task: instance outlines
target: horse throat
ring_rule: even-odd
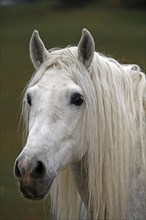
[[[76,187],[81,198],[84,204],[86,209],[88,210],[89,193],[88,188],[88,175],[87,166],[86,162],[87,164],[86,154],[81,160],[73,162],[71,166],[71,168],[72,172]]]
[[[87,211],[85,215],[86,215],[86,219],[94,220],[93,219],[93,212],[91,206],[89,209],[89,197],[88,182],[88,178],[87,159],[87,155],[85,155],[81,160],[73,162],[71,166],[71,169],[75,183],[77,190],[80,196],[82,201],[83,201],[86,211]]]

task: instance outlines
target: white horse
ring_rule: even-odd
[[[146,80],[145,76],[137,65],[122,65],[113,59],[105,57],[95,51],[95,44],[90,32],[83,28],[81,39],[77,47],[68,47],[64,49],[52,49],[48,51],[41,40],[37,31],[33,32],[30,42],[30,56],[36,71],[29,83],[24,94],[23,107],[23,114],[28,136],[25,146],[16,160],[14,167],[14,173],[20,184],[20,189],[24,197],[29,199],[36,200],[42,199],[51,191],[52,210],[56,212],[56,219],[81,219],[81,213],[85,210],[86,219],[119,220],[119,219],[138,220],[142,220],[146,219]]]

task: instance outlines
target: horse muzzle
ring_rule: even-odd
[[[20,155],[16,160],[14,166],[14,174],[17,179],[19,183],[20,190],[24,197],[28,199],[35,200],[40,200],[44,198],[47,194],[50,189],[51,186],[54,179],[54,175],[48,175],[48,173],[45,165],[42,160],[37,157],[29,158],[28,156],[24,156]]]

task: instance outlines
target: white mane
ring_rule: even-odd
[[[75,82],[82,88],[85,98],[86,108],[84,112],[84,124],[82,132],[82,144],[90,147],[86,154],[87,158],[88,186],[89,194],[89,209],[93,210],[93,219],[125,219],[125,215],[128,203],[128,194],[130,186],[130,177],[131,169],[137,166],[137,152],[143,158],[142,162],[145,169],[146,165],[145,161],[146,157],[145,135],[146,129],[144,123],[142,123],[144,115],[144,110],[143,105],[144,101],[144,88],[146,93],[146,82],[144,74],[137,70],[132,70],[125,68],[115,60],[103,56],[95,53],[93,61],[88,70],[85,67],[77,58],[77,47],[71,47],[64,49],[51,51],[49,60],[43,63],[40,68],[32,78],[28,85],[28,88],[36,84],[40,79],[46,69],[53,65],[59,68],[65,68],[72,79]],[[57,210],[57,219],[76,219],[80,218],[80,197],[76,189],[70,168],[69,166],[55,179],[51,190],[52,208]],[[23,113],[26,125],[28,127],[28,120],[29,110],[26,106],[24,97],[23,108]],[[137,146],[139,146],[140,152],[137,151]],[[87,144],[87,139],[90,140]]]

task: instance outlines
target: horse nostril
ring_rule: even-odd
[[[44,165],[41,161],[37,161],[36,166],[37,167],[34,167],[31,173],[31,176],[36,179],[44,176],[46,169]]]
[[[22,174],[21,175],[21,171],[18,165],[18,161],[17,160],[14,168],[14,173],[17,178],[21,178]]]

